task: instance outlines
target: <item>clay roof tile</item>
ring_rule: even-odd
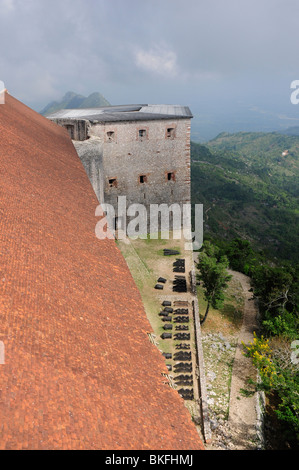
[[[5,104],[0,105],[0,157],[1,163],[0,182],[0,338],[5,348],[5,364],[0,366],[0,449],[199,449],[203,447],[190,415],[176,391],[165,385],[161,373],[166,371],[162,355],[148,340],[147,334],[151,329],[142,305],[140,295],[124,260],[113,240],[98,240],[95,235],[95,209],[98,203],[86,174],[66,131],[7,94]]]

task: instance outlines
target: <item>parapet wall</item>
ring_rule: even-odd
[[[104,182],[103,159],[103,145],[100,139],[96,137],[91,137],[91,138],[82,142],[78,141],[73,141],[74,146],[82,162],[93,188],[96,195],[100,203],[104,203]]]

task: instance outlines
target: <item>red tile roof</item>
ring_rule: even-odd
[[[0,106],[0,162],[0,339],[5,345],[5,365],[0,365],[0,449],[7,449],[199,449],[203,447],[189,413],[178,393],[163,383],[161,372],[167,372],[162,355],[149,341],[147,335],[151,328],[144,311],[140,296],[125,262],[113,240],[98,240],[95,236],[95,209],[98,203],[85,172],[66,131],[27,107],[7,94],[6,103]]]

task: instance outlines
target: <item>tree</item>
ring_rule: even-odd
[[[258,299],[260,310],[262,314],[262,324],[267,334],[277,336],[283,336],[295,339],[298,335],[299,316],[298,314],[299,294],[298,271],[298,267],[274,267],[266,265],[254,267],[252,274],[252,279],[254,290],[254,296]]]
[[[231,241],[226,254],[227,254],[231,268],[236,271],[244,272],[247,274],[250,262],[251,262],[254,256],[254,253],[248,240],[240,239],[241,238],[236,238]]]
[[[255,296],[259,299],[260,307],[264,310],[272,310],[274,314],[282,309],[284,310],[287,304],[291,301],[290,296],[290,290],[293,280],[292,274],[286,270],[280,267],[274,267],[263,265],[255,268],[252,275]]]
[[[199,270],[199,274],[197,276],[198,280],[203,282],[204,293],[205,299],[208,303],[204,317],[199,323],[203,324],[208,316],[210,306],[217,309],[222,306],[224,299],[224,289],[227,287],[228,283],[232,276],[227,273],[228,261],[226,257],[224,256],[217,260],[216,253],[217,255],[217,249],[214,250],[210,243],[209,246],[204,247],[204,251],[199,256],[199,261],[197,266]]]

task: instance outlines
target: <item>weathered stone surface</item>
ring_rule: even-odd
[[[146,208],[149,222],[149,208],[151,204],[164,204],[168,207],[172,204],[178,204],[181,210],[184,204],[190,203],[190,132],[191,118],[172,119],[164,119],[112,122],[92,122],[80,119],[55,119],[56,123],[66,128],[73,140],[74,145],[88,175],[94,190],[100,202],[113,205],[117,216],[118,202],[118,196],[126,196],[127,207],[133,204],[143,204]],[[121,222],[120,229],[125,226]]]

